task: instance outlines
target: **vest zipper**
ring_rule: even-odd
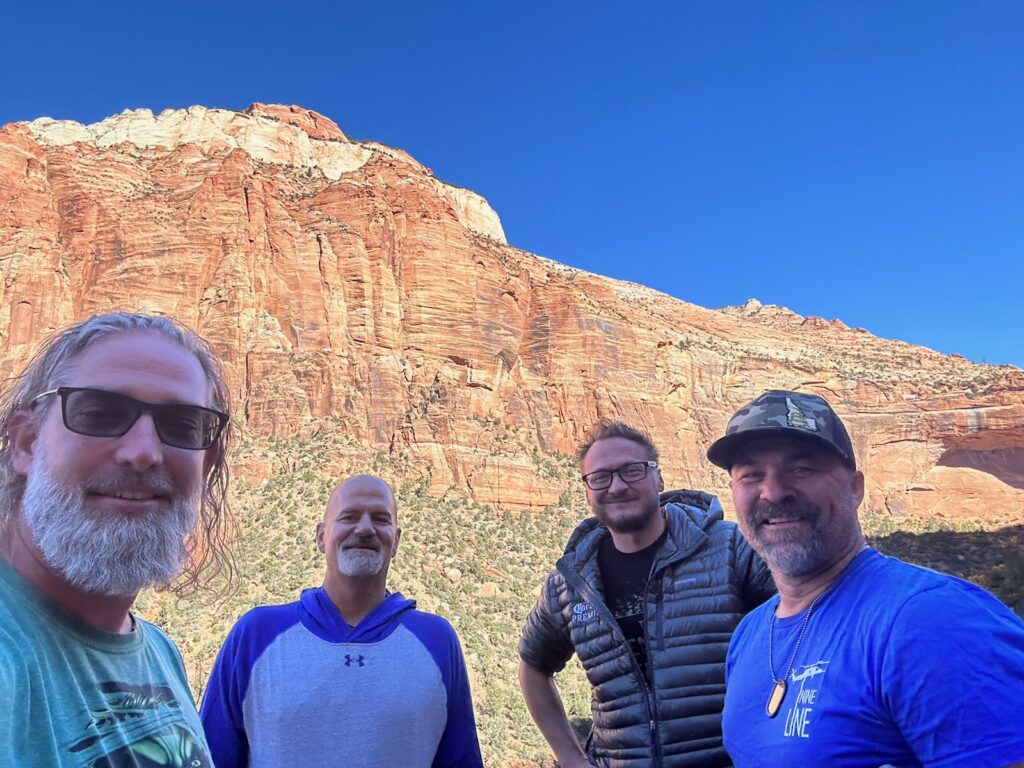
[[[659,569],[659,556],[655,555],[644,591],[644,619],[641,623],[645,643],[647,647],[647,671],[650,676],[649,683],[631,650],[621,629],[601,595],[599,600],[590,585],[582,576],[581,572],[569,568],[562,557],[556,564],[556,569],[561,573],[567,584],[573,586],[580,595],[597,611],[603,615],[612,632],[626,649],[641,685],[649,717],[649,728],[652,750],[652,766],[662,766],[662,757],[658,735],[656,695],[654,685],[654,670],[652,648],[649,643],[648,624],[646,612],[647,596],[651,581],[656,571],[660,571],[680,560],[687,558],[700,548],[707,540],[706,536],[689,547],[685,552],[681,551],[669,532],[669,539],[676,548],[676,552],[665,560]]]
[[[650,644],[649,625],[647,614],[648,598],[652,581],[659,574],[671,565],[687,558],[703,545],[705,541],[699,541],[688,548],[685,552],[681,551],[672,536],[670,530],[668,539],[676,546],[676,552],[667,558],[659,565],[660,557],[656,554],[645,586],[643,602],[645,612],[642,628],[647,651],[647,665],[650,678],[649,684],[645,685],[645,692],[648,697],[648,708],[651,715],[650,728],[653,760],[652,765],[662,766],[662,758],[658,733],[658,711],[653,658],[655,647]],[[663,631],[661,627],[662,602],[663,594],[659,587],[658,602],[655,607],[655,614],[652,618],[658,633],[660,642]]]
[[[657,723],[658,719],[657,697],[655,685],[654,673],[653,654],[655,650],[650,641],[649,623],[646,614],[651,583],[655,573],[657,560],[656,556],[645,584],[642,604],[644,608],[644,619],[641,624],[646,650],[646,662],[648,679],[641,675],[641,681],[646,683],[644,689],[648,699],[648,709],[651,715],[650,726],[650,736],[652,752],[652,766],[661,766],[661,759],[660,742]],[[658,619],[657,614],[660,613],[659,606],[656,607],[654,620]]]

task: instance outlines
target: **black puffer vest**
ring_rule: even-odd
[[[592,761],[601,768],[714,768],[731,764],[722,746],[721,713],[724,700],[724,664],[730,635],[743,615],[775,592],[769,571],[731,522],[724,522],[718,498],[698,491],[671,491],[661,496],[669,534],[655,557],[645,597],[645,635],[651,684],[647,685],[616,621],[604,601],[597,558],[600,540],[610,533],[594,517],[583,521],[574,531],[525,626],[518,651],[525,662],[549,673],[559,672],[575,651],[593,688],[592,705],[593,725],[586,749]]]

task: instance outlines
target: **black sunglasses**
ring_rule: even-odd
[[[62,387],[37,394],[28,404],[31,409],[42,398],[53,395],[61,397],[63,423],[68,430],[78,434],[97,437],[120,437],[128,432],[144,412],[150,412],[158,438],[168,446],[190,450],[201,450],[209,448],[215,443],[228,421],[227,415],[215,410],[191,404],[154,404],[141,401],[119,393],[90,388]]]

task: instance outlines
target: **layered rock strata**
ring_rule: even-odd
[[[213,341],[227,363],[241,427],[252,434],[277,437],[310,430],[333,430],[352,445],[384,457],[402,474],[425,479],[430,494],[467,493],[480,502],[512,510],[555,505],[569,478],[566,468],[548,460],[551,452],[571,452],[598,417],[622,418],[648,430],[660,445],[668,484],[725,491],[724,476],[702,456],[734,408],[768,387],[802,389],[824,394],[848,421],[868,484],[867,511],[890,515],[1019,517],[1024,499],[1024,372],[1011,367],[986,366],[756,302],[723,310],[705,309],[645,288],[576,270],[508,246],[498,217],[481,196],[441,181],[408,154],[373,142],[352,142],[330,119],[301,108],[254,104],[245,113],[196,107],[159,114],[137,109],[89,126],[45,119],[0,128],[0,376],[15,373],[40,337],[76,319],[113,308],[172,313]],[[245,466],[254,478],[275,468]]]

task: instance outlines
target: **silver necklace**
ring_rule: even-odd
[[[793,650],[791,654],[786,672],[781,679],[776,678],[773,661],[773,635],[778,607],[778,603],[773,611],[770,621],[768,643],[770,676],[773,682],[773,686],[765,708],[766,713],[769,718],[774,718],[780,709],[787,690],[787,681],[792,671],[796,656],[810,619],[811,615],[817,604],[830,590],[831,586],[818,595],[810,604],[806,612]]]

